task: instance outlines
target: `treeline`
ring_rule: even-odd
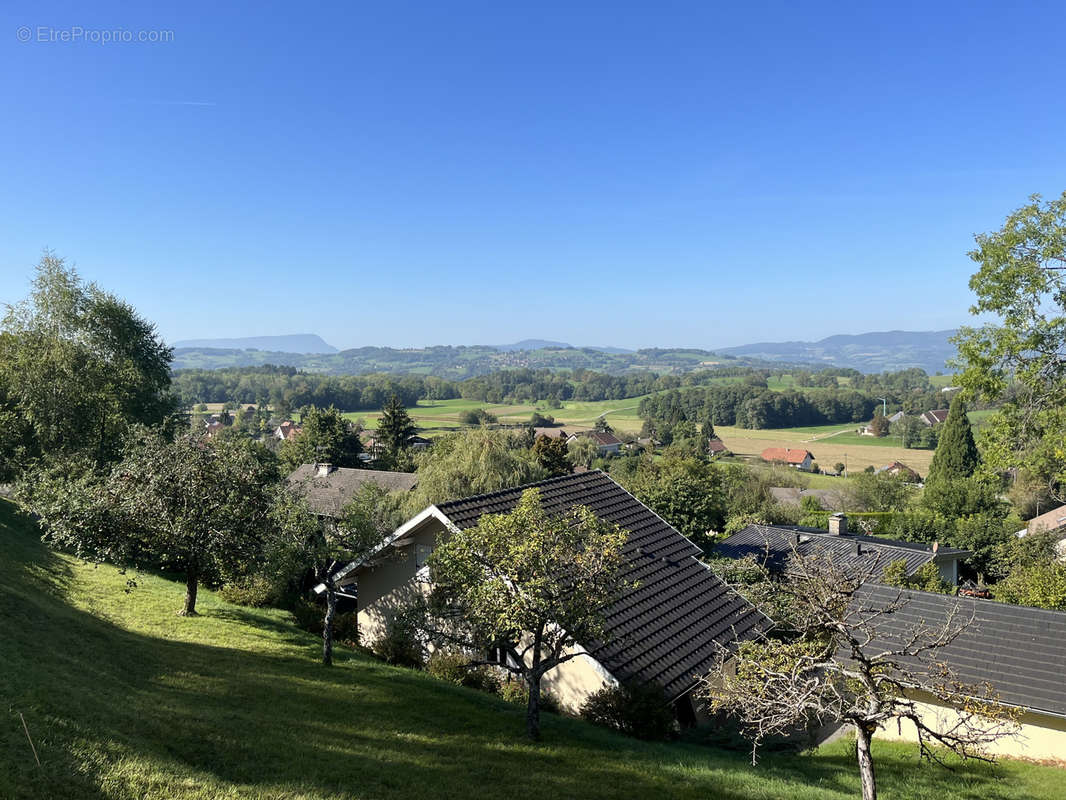
[[[733,426],[748,428],[771,428],[856,422],[870,419],[877,401],[854,390],[827,390],[809,394],[795,391],[778,392],[746,384],[728,385],[670,391],[643,399],[638,412],[646,419],[670,425],[686,422],[701,425],[709,420],[712,425]]]
[[[685,386],[699,385],[716,379],[749,373],[748,369],[731,369],[690,373],[682,377],[645,372],[615,375],[582,369],[555,371],[547,369],[512,369],[458,381],[431,376],[374,374],[358,376],[336,376],[303,372],[294,367],[269,365],[208,370],[195,369],[175,371],[171,385],[183,405],[224,402],[251,403],[270,403],[273,407],[294,409],[313,404],[320,408],[332,405],[347,411],[376,410],[395,392],[408,407],[420,400],[443,400],[459,398],[489,403],[508,403],[618,400]]]

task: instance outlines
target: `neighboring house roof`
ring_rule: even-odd
[[[948,409],[938,409],[924,412],[920,417],[926,424],[931,426],[941,423],[945,421],[949,413]]]
[[[611,433],[591,430],[573,434],[568,439],[574,439],[580,437],[586,437],[590,438],[597,443],[599,447],[620,446],[623,442]]]
[[[314,513],[324,516],[337,517],[345,506],[353,499],[360,488],[367,483],[374,483],[389,491],[411,491],[418,484],[417,474],[412,473],[346,468],[335,468],[325,464],[305,464],[296,468],[287,479],[289,485],[303,492]]]
[[[888,417],[889,422],[892,423],[899,421],[905,417],[905,413],[902,411],[898,411]]]
[[[284,421],[275,429],[275,437],[285,440],[290,439],[297,435],[301,432],[301,428],[294,421]]]
[[[919,477],[916,471],[899,461],[894,461],[891,463],[875,470],[876,473],[881,473],[886,472],[890,474],[896,474],[902,472],[907,474],[916,478]]]
[[[940,546],[935,550],[927,545],[853,533],[833,534],[823,529],[794,526],[774,526],[753,524],[722,541],[714,549],[715,555],[737,559],[752,555],[762,560],[771,571],[782,571],[794,551],[801,556],[820,554],[829,554],[834,562],[842,566],[868,566],[875,562],[882,569],[891,562],[902,559],[906,562],[908,575],[929,562],[944,563],[965,558],[970,555],[969,551]]]
[[[716,437],[709,439],[708,446],[709,451],[713,453],[726,452],[728,449],[722,441]]]
[[[802,489],[791,487],[770,487],[769,491],[774,501],[785,506],[798,507],[802,506],[802,498],[810,496],[817,498],[822,508],[829,511],[838,510],[840,492],[836,490],[820,489]]]
[[[771,447],[762,451],[761,458],[766,461],[779,461],[791,464],[801,464],[805,461],[807,457],[814,458],[813,454],[804,449],[796,449],[775,447]]]
[[[403,536],[417,529],[417,521],[433,515],[455,529],[473,528],[484,514],[511,512],[526,488],[538,487],[545,510],[561,514],[576,505],[588,506],[600,519],[619,525],[629,533],[624,549],[628,565],[621,578],[637,583],[606,611],[607,643],[581,642],[593,657],[619,681],[658,684],[672,700],[688,691],[709,671],[723,650],[730,648],[737,639],[752,639],[767,621],[761,613],[717,577],[699,559],[701,550],[599,469],[433,506],[398,530],[390,543],[398,543]]]
[[[1051,532],[1066,528],[1066,504],[1036,517],[1028,521],[1026,531],[1031,534],[1041,531]]]
[[[860,592],[860,602],[872,610],[883,608],[898,598],[906,602],[901,610],[881,615],[871,622],[878,632],[871,648],[877,649],[879,642],[896,647],[908,639],[915,627],[921,625],[927,629],[943,622],[954,609],[958,609],[956,620],[962,622],[973,619],[957,638],[933,654],[936,660],[944,662],[955,671],[961,681],[971,684],[989,683],[1006,704],[1066,717],[1066,684],[1061,677],[1066,658],[1066,613],[1013,605],[999,602],[916,591],[901,592],[894,588],[868,582]]]

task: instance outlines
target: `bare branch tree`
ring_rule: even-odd
[[[906,622],[904,612],[911,600],[907,592],[875,583],[883,566],[876,557],[843,565],[824,552],[802,556],[794,548],[783,576],[758,592],[744,591],[750,597],[762,594],[762,609],[778,623],[757,640],[743,643],[732,658],[724,658],[704,682],[699,694],[714,710],[728,712],[737,718],[753,742],[753,760],[761,743],[769,736],[788,735],[809,724],[847,724],[854,730],[864,800],[876,800],[876,781],[870,741],[878,728],[895,721],[914,724],[922,756],[941,763],[936,744],[964,757],[992,761],[987,745],[1017,731],[1016,711],[1000,704],[992,686],[964,684],[944,660],[943,652],[973,621],[956,599],[940,619]],[[922,700],[957,710],[948,721],[931,719],[923,712]]]

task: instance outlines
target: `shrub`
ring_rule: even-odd
[[[524,706],[528,703],[528,687],[524,681],[512,679],[507,679],[500,687],[499,694],[505,701]],[[549,692],[542,688],[540,698],[540,710],[552,713],[562,713],[562,704]]]
[[[469,667],[470,660],[468,656],[460,652],[451,650],[435,650],[427,660],[426,669],[431,675],[441,680],[458,685],[495,694],[500,690],[500,679],[489,666]]]
[[[319,636],[323,634],[325,608],[310,602],[305,599],[300,599],[293,605],[292,612],[297,627]],[[357,613],[339,613],[335,615],[333,627],[334,631],[334,641],[353,646],[358,646],[358,628]]]
[[[277,604],[281,594],[278,590],[277,582],[261,575],[252,575],[224,584],[219,591],[219,595],[228,602],[239,605],[253,607],[263,607]]]
[[[667,703],[661,690],[652,684],[634,687],[605,687],[588,698],[580,710],[581,717],[594,724],[614,730],[630,736],[648,740],[666,740],[676,735],[678,730],[672,707]]]
[[[425,664],[423,644],[419,638],[416,627],[410,614],[399,612],[386,624],[384,634],[370,646],[374,654],[390,665],[422,668]]]

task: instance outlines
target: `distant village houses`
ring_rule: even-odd
[[[761,456],[762,460],[772,463],[782,463],[803,471],[810,471],[815,457],[809,450],[777,447],[763,449]]]

